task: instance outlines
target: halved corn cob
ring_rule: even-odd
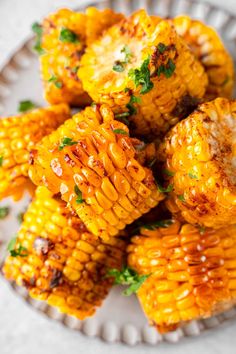
[[[234,72],[233,61],[229,53],[228,53],[216,31],[210,27],[198,20],[194,20],[187,16],[182,15],[172,19],[177,32],[186,42],[192,51],[204,67],[209,81],[206,92],[206,96],[209,100],[220,96],[228,98],[232,97],[234,82]]]
[[[121,19],[124,15],[116,14],[111,10],[99,11],[93,8],[88,8],[85,14],[72,11],[68,9],[62,9],[44,19],[42,26],[42,40],[41,47],[46,53],[40,56],[41,70],[41,75],[44,83],[45,97],[49,102],[53,104],[62,102],[66,102],[75,105],[84,106],[92,102],[88,95],[83,89],[81,82],[78,77],[77,73],[80,63],[81,56],[83,55],[86,45],[90,43],[101,35],[104,30]]]
[[[119,231],[158,204],[164,197],[158,190],[151,170],[139,164],[137,160],[135,148],[138,139],[129,138],[129,131],[126,125],[114,119],[114,115],[107,105],[97,106],[87,107],[84,111],[80,112],[41,142],[33,153],[33,161],[30,170],[30,177],[36,185],[44,184],[55,194],[60,192],[62,199],[69,203],[79,216],[91,233],[104,239],[116,235]]]
[[[201,64],[197,61],[184,42],[177,34],[173,26],[167,21],[161,21],[157,23],[148,16],[144,10],[140,10],[127,19],[121,21],[106,31],[101,38],[89,46],[82,58],[78,74],[83,84],[84,89],[88,92],[95,102],[108,104],[115,113],[126,113],[131,121],[134,135],[150,135],[155,136],[166,131],[180,119],[192,106],[196,105],[196,101],[204,96],[207,83],[207,77]]]
[[[216,313],[226,310],[236,303],[236,226],[228,226],[218,230],[208,229],[204,232],[189,224],[182,224],[178,221],[170,220],[169,225],[166,221],[165,227],[149,230],[142,228],[141,234],[132,238],[131,243],[128,247],[128,265],[141,274],[150,275],[140,288],[137,295],[143,309],[150,322],[161,332],[170,331],[188,321],[200,318],[206,318]]]
[[[160,147],[158,154],[158,158],[163,164],[164,171],[169,171],[168,175],[164,173],[163,176],[168,184],[173,185],[173,191],[166,203],[172,213],[180,213],[185,220],[193,224],[200,224],[209,227],[217,228],[222,227],[228,224],[234,224],[236,215],[236,180],[235,176],[236,170],[236,147],[235,143],[236,115],[236,101],[230,101],[224,98],[219,98],[213,101],[200,105],[197,110],[186,119],[176,125],[169,133]]]
[[[46,135],[50,133],[54,130],[67,119],[70,117],[69,107],[62,103],[61,105],[38,109],[32,111],[18,116],[14,116],[7,118],[0,119],[0,199],[11,196],[16,200],[20,199],[25,189],[28,188],[32,189],[31,183],[28,177],[29,162],[30,156],[30,150],[34,149],[36,143],[37,143]]]
[[[112,267],[121,267],[124,255],[126,244],[121,238],[114,238],[106,242],[95,239],[86,229],[85,225],[66,207],[66,203],[55,197],[44,187],[39,187],[36,191],[36,196],[26,213],[14,247],[5,262],[3,272],[6,278],[16,282],[20,286],[27,287],[30,296],[36,299],[45,301],[50,305],[57,307],[59,311],[83,319],[93,314],[106,296],[112,284],[112,280],[105,277],[107,270]]]

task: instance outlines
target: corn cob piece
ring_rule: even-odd
[[[119,14],[115,14],[112,10],[99,11],[94,8],[88,8],[85,14],[75,12],[68,9],[62,9],[44,19],[42,26],[42,40],[41,47],[46,53],[40,56],[41,70],[41,74],[44,84],[44,90],[45,98],[52,104],[64,102],[77,106],[84,106],[92,102],[88,95],[83,89],[81,82],[77,75],[77,71],[80,64],[80,59],[84,52],[86,46],[101,35],[104,30],[113,24],[119,21],[123,16]]]
[[[234,224],[236,213],[236,190],[235,167],[236,152],[235,148],[236,106],[236,101],[230,101],[224,98],[219,98],[213,101],[200,105],[198,109],[186,119],[176,125],[169,133],[161,145],[158,153],[158,157],[163,163],[164,169],[170,171],[169,175],[163,175],[167,183],[173,185],[173,190],[167,202],[168,207],[172,213],[176,213],[180,212],[183,218],[190,223],[203,225],[209,227],[218,228],[228,224]]]
[[[218,230],[208,229],[204,231],[189,224],[183,224],[175,220],[169,220],[169,224],[166,220],[163,227],[148,229],[142,228],[140,234],[131,238],[131,243],[128,247],[128,264],[141,275],[150,275],[140,288],[137,295],[141,305],[149,321],[161,332],[171,331],[188,321],[207,317],[225,310],[229,308],[236,303],[236,226],[228,226]]]
[[[125,113],[130,115],[129,119],[132,123],[133,134],[137,136],[155,136],[166,131],[188,112],[195,105],[197,100],[204,96],[207,83],[207,77],[201,64],[197,61],[184,42],[177,34],[173,26],[167,21],[161,21],[157,23],[148,16],[144,10],[140,10],[130,17],[121,21],[106,31],[101,38],[88,47],[81,60],[81,64],[78,73],[85,89],[95,102],[108,104],[116,114]]]
[[[112,280],[105,277],[108,267],[121,267],[126,244],[121,238],[114,238],[106,242],[95,239],[86,229],[83,223],[66,207],[66,203],[55,197],[44,187],[39,187],[36,191],[36,196],[26,213],[14,247],[5,262],[3,272],[6,278],[16,282],[19,286],[23,286],[27,288],[31,297],[36,299],[45,301],[50,305],[55,306],[61,312],[83,319],[94,314],[106,296],[112,284]]]
[[[198,20],[194,20],[187,16],[182,15],[172,19],[177,32],[187,43],[192,51],[199,60],[205,69],[209,81],[206,92],[207,100],[216,98],[220,96],[228,98],[232,97],[234,82],[234,72],[233,61],[229,53],[228,53],[216,31]]]
[[[50,133],[54,130],[67,119],[70,117],[69,107],[62,103],[61,105],[38,109],[32,111],[18,116],[0,119],[0,200],[8,196],[12,196],[16,200],[20,199],[25,189],[29,189],[32,190],[32,185],[28,177],[29,162],[30,156],[30,150],[34,149],[36,143],[37,143],[46,135]]]
[[[158,204],[164,197],[158,190],[151,170],[139,164],[136,158],[136,153],[133,143],[137,144],[137,139],[129,138],[129,131],[126,125],[114,119],[114,115],[107,105],[97,106],[89,107],[77,114],[57,130],[43,140],[37,147],[34,153],[30,174],[32,181],[37,185],[45,184],[54,194],[60,192],[62,199],[69,203],[73,209],[80,217],[90,232],[105,239],[111,236],[117,235],[119,231]]]

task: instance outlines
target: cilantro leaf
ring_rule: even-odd
[[[205,233],[206,232],[206,228],[203,226],[199,226],[199,231],[201,235]]]
[[[175,173],[167,169],[165,169],[162,171],[165,175],[170,176],[171,176],[171,177],[175,175]]]
[[[166,188],[162,186],[161,185],[158,181],[156,181],[159,192],[165,193],[169,193],[173,191],[174,186],[173,184],[169,184]]]
[[[58,78],[54,75],[52,75],[48,81],[49,82],[54,83],[54,84],[58,89],[62,88],[62,82],[58,80]]]
[[[84,201],[82,197],[82,193],[78,187],[79,186],[75,185],[74,189],[74,193],[75,192],[77,196],[76,201],[77,204],[82,204]]]
[[[139,69],[130,69],[128,73],[129,78],[133,81],[134,81],[136,87],[138,87],[140,84],[141,86],[140,94],[145,94],[149,92],[153,87],[154,85],[150,78],[150,72],[148,67],[150,62],[150,57],[149,57],[145,60],[144,61]]]
[[[123,63],[120,61],[115,61],[115,64],[113,66],[113,71],[119,72],[123,72],[125,69]]]
[[[42,25],[36,22],[32,24],[32,29],[36,36],[35,35],[36,39],[35,44],[33,48],[39,55],[41,55],[45,53],[44,49],[41,47],[41,43],[42,39],[43,31]]]
[[[72,138],[67,137],[63,137],[60,144],[58,148],[60,152],[62,150],[63,150],[64,147],[68,146],[72,146],[78,143],[74,141],[73,142]]]
[[[163,43],[160,42],[157,46],[158,49],[161,54],[162,54],[167,50],[167,46]]]
[[[191,173],[188,173],[188,176],[192,179],[198,179],[198,176]]]
[[[23,257],[27,257],[28,255],[27,249],[20,244],[19,244],[17,248],[16,247],[17,238],[15,237],[16,238],[12,238],[7,247],[7,249],[12,257],[16,257],[18,256]]]
[[[153,230],[152,231],[158,228],[167,228],[171,225],[173,224],[173,220],[172,219],[168,219],[166,220],[162,220],[146,224],[140,224],[139,229],[142,228],[149,230]]]
[[[158,67],[157,72],[156,72],[158,77],[162,74],[164,74],[166,78],[170,78],[173,74],[175,70],[176,67],[173,61],[171,60],[173,59],[169,59],[166,65],[163,65],[163,64]]]
[[[128,296],[129,296],[133,293],[137,292],[144,282],[150,275],[139,275],[136,271],[131,268],[127,266],[125,266],[120,271],[117,269],[109,269],[107,273],[108,278],[109,276],[114,278],[114,284],[118,284],[130,286],[123,292],[123,295]]]
[[[133,95],[131,95],[130,100],[128,104],[126,106],[129,110],[130,115],[136,114],[137,112],[137,110],[135,106],[134,107],[134,103],[141,103],[141,99],[140,98]]]
[[[128,127],[130,123],[128,119],[126,118],[130,116],[130,113],[128,112],[122,112],[124,113],[119,113],[114,115],[115,119],[124,123],[125,123]]]
[[[112,131],[116,134],[127,135],[129,135],[128,132],[124,131],[126,130],[120,129],[115,129]]]
[[[178,198],[181,202],[185,202],[185,199],[183,194],[181,195],[179,195]]]
[[[60,32],[59,39],[61,42],[66,43],[79,43],[80,41],[76,33],[71,30],[67,28],[63,27]]]
[[[0,159],[0,168],[2,166],[3,162],[3,156],[1,154]]]
[[[125,57],[123,63],[127,64],[128,63],[129,63],[131,58],[133,55],[130,49],[127,45],[126,45],[122,48],[121,53],[124,53],[125,55]]]
[[[18,105],[18,109],[17,107],[18,112],[23,113],[33,109],[37,107],[35,103],[30,100],[23,100],[25,101],[20,101]]]
[[[0,219],[3,219],[9,215],[10,209],[9,207],[0,207]]]
[[[17,219],[20,225],[23,221],[24,213],[24,212],[19,212],[17,215]]]

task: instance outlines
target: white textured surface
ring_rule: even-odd
[[[71,331],[52,321],[50,321],[33,311],[10,291],[6,284],[0,280],[0,354],[32,354],[42,353],[47,354],[61,354],[67,352],[84,354],[101,353],[108,354],[112,349],[112,353],[155,353],[182,354],[187,353],[192,354],[202,352],[209,354],[231,354],[235,353],[236,337],[233,335],[236,330],[236,324],[235,322],[225,328],[213,331],[197,339],[192,339],[173,346],[164,344],[157,347],[159,348],[139,346],[132,349],[120,345],[112,344],[112,347],[98,340],[86,337],[77,332]],[[75,6],[85,1],[66,0],[0,0],[0,68],[9,54],[29,33],[29,28],[31,23],[39,18],[49,11],[61,6]],[[149,337],[150,343],[154,343],[158,342],[158,338],[153,332],[149,333],[145,329],[145,335]],[[227,0],[224,5],[230,10],[234,11],[233,0]],[[108,335],[105,327],[103,332],[104,338]],[[136,330],[131,326],[128,331]],[[222,1],[210,1],[215,4]],[[130,337],[124,338],[128,343]],[[187,329],[191,332],[191,328]]]

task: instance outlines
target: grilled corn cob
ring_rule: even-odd
[[[83,319],[92,315],[105,298],[112,284],[111,279],[105,277],[107,269],[114,266],[120,269],[126,244],[121,238],[114,238],[106,242],[96,240],[86,229],[83,223],[66,208],[66,203],[56,198],[44,187],[39,187],[36,191],[36,196],[25,215],[23,223],[17,237],[16,243],[5,263],[3,271],[6,278],[16,282],[19,286],[23,286],[27,288],[31,297],[36,299],[45,301],[50,305],[57,307],[59,311]]]
[[[182,224],[178,221],[165,221],[164,227],[148,229],[141,228],[141,234],[132,238],[131,243],[128,247],[128,264],[141,275],[150,275],[140,288],[137,295],[146,315],[151,323],[161,332],[167,332],[190,320],[205,318],[230,308],[236,301],[236,226],[230,226],[216,230],[210,229],[200,232],[198,228],[188,224]]]
[[[170,171],[169,175],[163,175],[167,183],[173,185],[173,191],[166,203],[172,213],[176,213],[181,212],[183,218],[193,224],[200,224],[209,227],[218,228],[228,224],[234,224],[236,215],[236,187],[235,170],[236,153],[235,144],[236,114],[236,101],[229,101],[224,98],[219,98],[213,101],[200,105],[198,109],[186,119],[176,125],[169,133],[161,145],[158,153],[158,157],[163,163],[164,169]]]
[[[42,139],[42,137],[50,133],[66,120],[70,115],[68,105],[62,104],[61,105],[40,109],[36,109],[30,112],[17,116],[0,119],[0,199],[11,196],[16,200],[20,199],[24,190],[28,188],[32,189],[32,186],[28,178],[29,160],[30,155],[29,151],[34,148],[35,144]]]
[[[161,21],[157,23],[148,16],[144,10],[140,10],[130,17],[121,21],[106,31],[100,39],[88,47],[81,60],[81,64],[78,73],[84,88],[96,102],[108,104],[116,114],[125,113],[130,115],[129,119],[132,123],[132,132],[137,136],[143,135],[154,136],[166,131],[188,112],[200,97],[204,96],[207,83],[207,77],[202,66],[193,55],[168,21]]]
[[[74,12],[68,9],[62,9],[44,19],[42,26],[42,40],[41,47],[46,53],[40,56],[41,70],[41,74],[44,84],[44,88],[45,98],[52,104],[64,102],[74,105],[84,106],[92,102],[88,95],[83,89],[81,82],[77,75],[77,71],[80,64],[80,59],[84,52],[86,45],[90,43],[97,38],[107,28],[120,20],[123,16],[119,14],[115,14],[112,10],[99,11],[93,8],[88,8],[85,14]]]
[[[194,20],[187,16],[184,15],[176,17],[173,21],[177,32],[186,42],[192,51],[199,60],[205,69],[209,81],[206,92],[207,99],[213,99],[219,96],[229,98],[231,98],[234,84],[234,72],[233,61],[230,55],[225,48],[220,38],[214,29],[197,20]]]
[[[137,144],[137,139],[129,138],[129,131],[126,125],[114,119],[114,115],[107,105],[97,106],[89,107],[77,114],[57,130],[43,140],[37,147],[33,155],[33,163],[30,170],[31,179],[37,185],[45,184],[54,194],[60,192],[63,200],[69,203],[79,216],[91,233],[104,239],[110,236],[116,235],[119,231],[156,205],[164,197],[158,190],[151,170],[140,165],[136,158],[136,153],[133,143]]]

